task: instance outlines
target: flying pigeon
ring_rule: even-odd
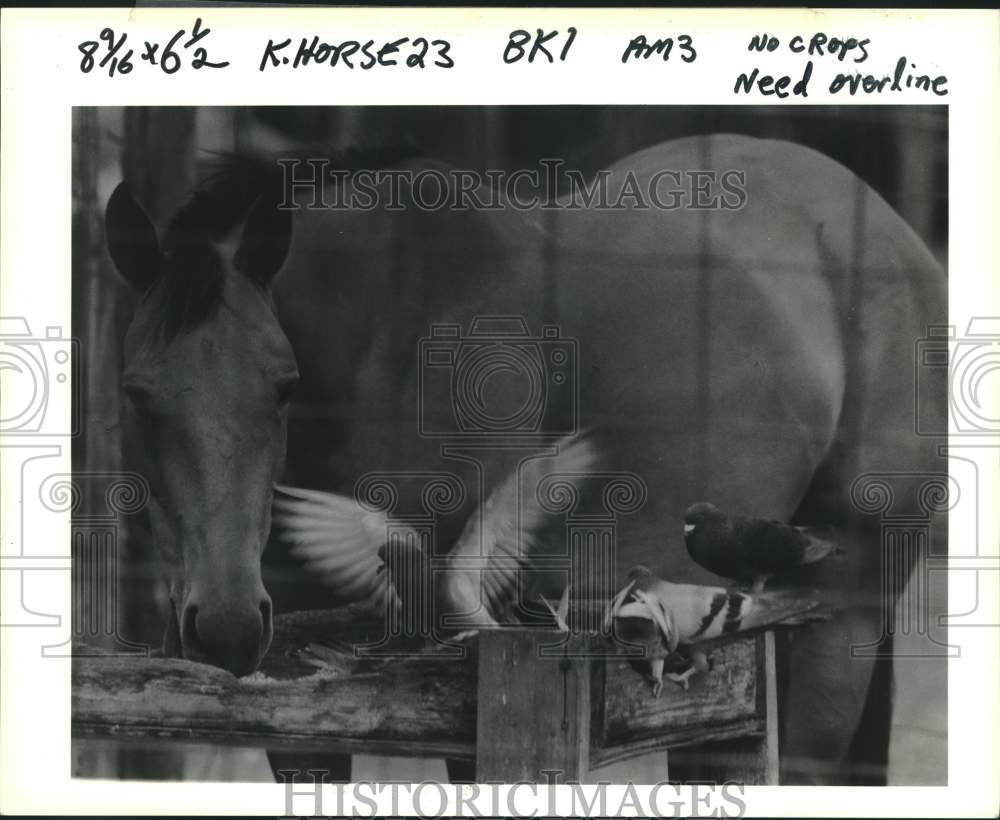
[[[748,584],[752,592],[760,592],[773,574],[821,560],[835,550],[834,543],[820,535],[829,536],[833,528],[797,527],[771,520],[744,518],[730,518],[709,503],[701,502],[687,508],[684,517],[685,544],[690,557],[701,566],[722,577]]]
[[[289,544],[291,553],[304,561],[305,566],[344,601],[362,601],[382,609],[388,602],[402,617],[425,618],[433,611],[439,625],[449,615],[461,616],[462,625],[471,632],[514,620],[511,610],[517,599],[519,571],[530,567],[532,553],[542,545],[541,530],[552,518],[538,503],[535,493],[540,479],[553,472],[578,485],[585,481],[597,458],[590,440],[580,436],[561,439],[555,455],[528,461],[504,481],[474,510],[446,558],[444,567],[431,569],[431,558],[416,531],[394,522],[383,513],[365,510],[352,498],[315,490],[276,485],[274,518],[277,535]]]
[[[625,585],[612,601],[606,613],[605,626],[614,625],[614,634],[622,641],[643,646],[654,697],[660,694],[664,675],[686,689],[691,676],[710,667],[700,643],[716,638],[765,627],[805,613],[817,606],[815,601],[792,597],[783,592],[763,592],[756,594],[729,591],[717,587],[671,583],[655,575],[645,566],[637,566],[630,571]]]

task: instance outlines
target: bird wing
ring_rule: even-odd
[[[753,606],[743,614],[738,631],[743,632],[764,628],[796,618],[817,608],[819,604],[818,601],[800,597],[795,594],[779,590],[762,592],[750,596],[753,600]]]
[[[540,599],[552,615],[557,627],[561,631],[566,632],[570,631],[568,624],[569,602],[570,585],[568,583],[563,591],[559,601],[557,607],[553,607],[552,605],[544,595],[539,595]]]
[[[679,635],[675,623],[674,615],[665,600],[652,593],[638,588],[633,593],[640,603],[644,604],[650,613],[654,622],[661,632],[670,652],[674,651],[679,643]],[[620,609],[621,614],[631,605],[627,604]]]
[[[636,580],[632,580],[616,594],[605,611],[605,615],[603,621],[603,628],[606,632],[610,627],[613,618],[617,616],[622,605],[628,595],[637,582]]]
[[[675,627],[672,614],[660,597],[649,592],[649,586],[657,580],[643,568],[644,575],[633,577],[634,570],[630,573],[631,579],[613,598],[606,611],[604,621],[604,628],[608,629],[613,619],[624,619],[637,618],[650,621],[654,625],[671,652],[677,647],[677,631]]]
[[[665,601],[673,615],[680,644],[692,644],[724,636],[766,628],[809,611],[817,606],[817,602],[778,591],[753,594],[733,592],[717,587],[672,583],[657,579],[649,588],[649,593]]]
[[[384,513],[366,510],[354,499],[327,492],[276,485],[273,517],[278,537],[290,545],[290,553],[304,561],[305,567],[346,601],[359,601],[367,599],[374,604],[387,592],[397,597],[391,578],[386,579],[384,546],[388,544],[414,545],[419,543],[416,533],[398,525],[389,528],[390,521]]]
[[[646,595],[660,602],[661,606],[672,614],[676,644],[689,644],[704,638],[710,633],[717,634],[728,617],[734,613],[739,602],[731,599],[740,599],[748,597],[739,593],[729,593],[721,587],[672,583],[654,576],[646,583]]]
[[[800,563],[800,565],[812,564],[825,558],[838,548],[835,542],[836,530],[831,526],[800,526],[795,528],[807,540]]]
[[[794,527],[775,520],[753,519],[734,519],[733,526],[739,540],[743,543],[749,563],[754,571],[763,572],[779,572],[796,566],[800,563],[809,540],[804,534]]]
[[[541,531],[554,515],[541,507],[536,494],[542,479],[551,474],[557,474],[578,490],[596,463],[598,457],[591,441],[583,436],[568,436],[558,441],[556,456],[529,460],[496,487],[486,500],[474,511],[449,555],[447,571],[443,581],[447,586],[446,592],[455,607],[468,612],[484,606],[489,617],[498,622],[512,603],[517,592],[519,572],[529,564],[531,555],[543,542]],[[485,559],[485,566],[473,559]]]

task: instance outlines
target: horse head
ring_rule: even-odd
[[[126,460],[147,477],[151,488],[149,511],[153,539],[167,569],[172,610],[164,647],[166,654],[214,664],[239,675],[254,671],[268,649],[272,633],[272,604],[262,582],[261,557],[269,534],[272,493],[285,459],[288,400],[299,375],[292,349],[280,326],[269,288],[289,249],[291,217],[264,197],[228,207],[202,191],[175,215],[159,243],[155,228],[123,182],[112,194],[105,215],[110,257],[138,298],[123,348],[124,436]]]

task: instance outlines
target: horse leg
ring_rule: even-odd
[[[831,621],[799,628],[789,635],[783,678],[786,685],[778,700],[783,701],[780,777],[781,785],[846,785],[844,768],[857,728],[861,723],[876,667],[876,660],[871,657],[851,657],[850,647],[857,645],[870,645],[881,637],[882,622],[880,609],[876,607],[848,607]],[[890,704],[881,698],[874,698],[869,706],[884,720],[889,720]]]
[[[458,784],[465,783],[475,783],[476,766],[474,760],[446,758],[445,762],[449,780],[449,782]]]
[[[868,786],[884,786],[888,784],[889,750],[893,717],[894,671],[892,653],[893,640],[889,635],[878,648],[887,655],[877,659],[869,688],[864,710],[849,749],[844,773],[849,785]]]

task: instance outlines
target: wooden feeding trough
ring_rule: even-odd
[[[656,750],[712,744],[698,771],[699,781],[777,784],[777,722],[773,632],[731,638],[712,647],[713,671],[692,678],[688,692],[668,682],[656,700],[639,674],[600,636],[567,634],[548,629],[519,628],[485,631],[463,643],[422,649],[419,643],[378,643],[381,626],[345,610],[295,613],[276,618],[274,644],[260,672],[239,679],[222,670],[182,660],[126,657],[75,657],[73,663],[73,736],[79,738],[177,740],[316,752],[387,754],[474,760],[478,782],[546,781],[545,771],[560,770],[560,780],[587,782],[591,768]],[[306,662],[310,646],[326,636],[362,645],[361,656],[319,668]]]

